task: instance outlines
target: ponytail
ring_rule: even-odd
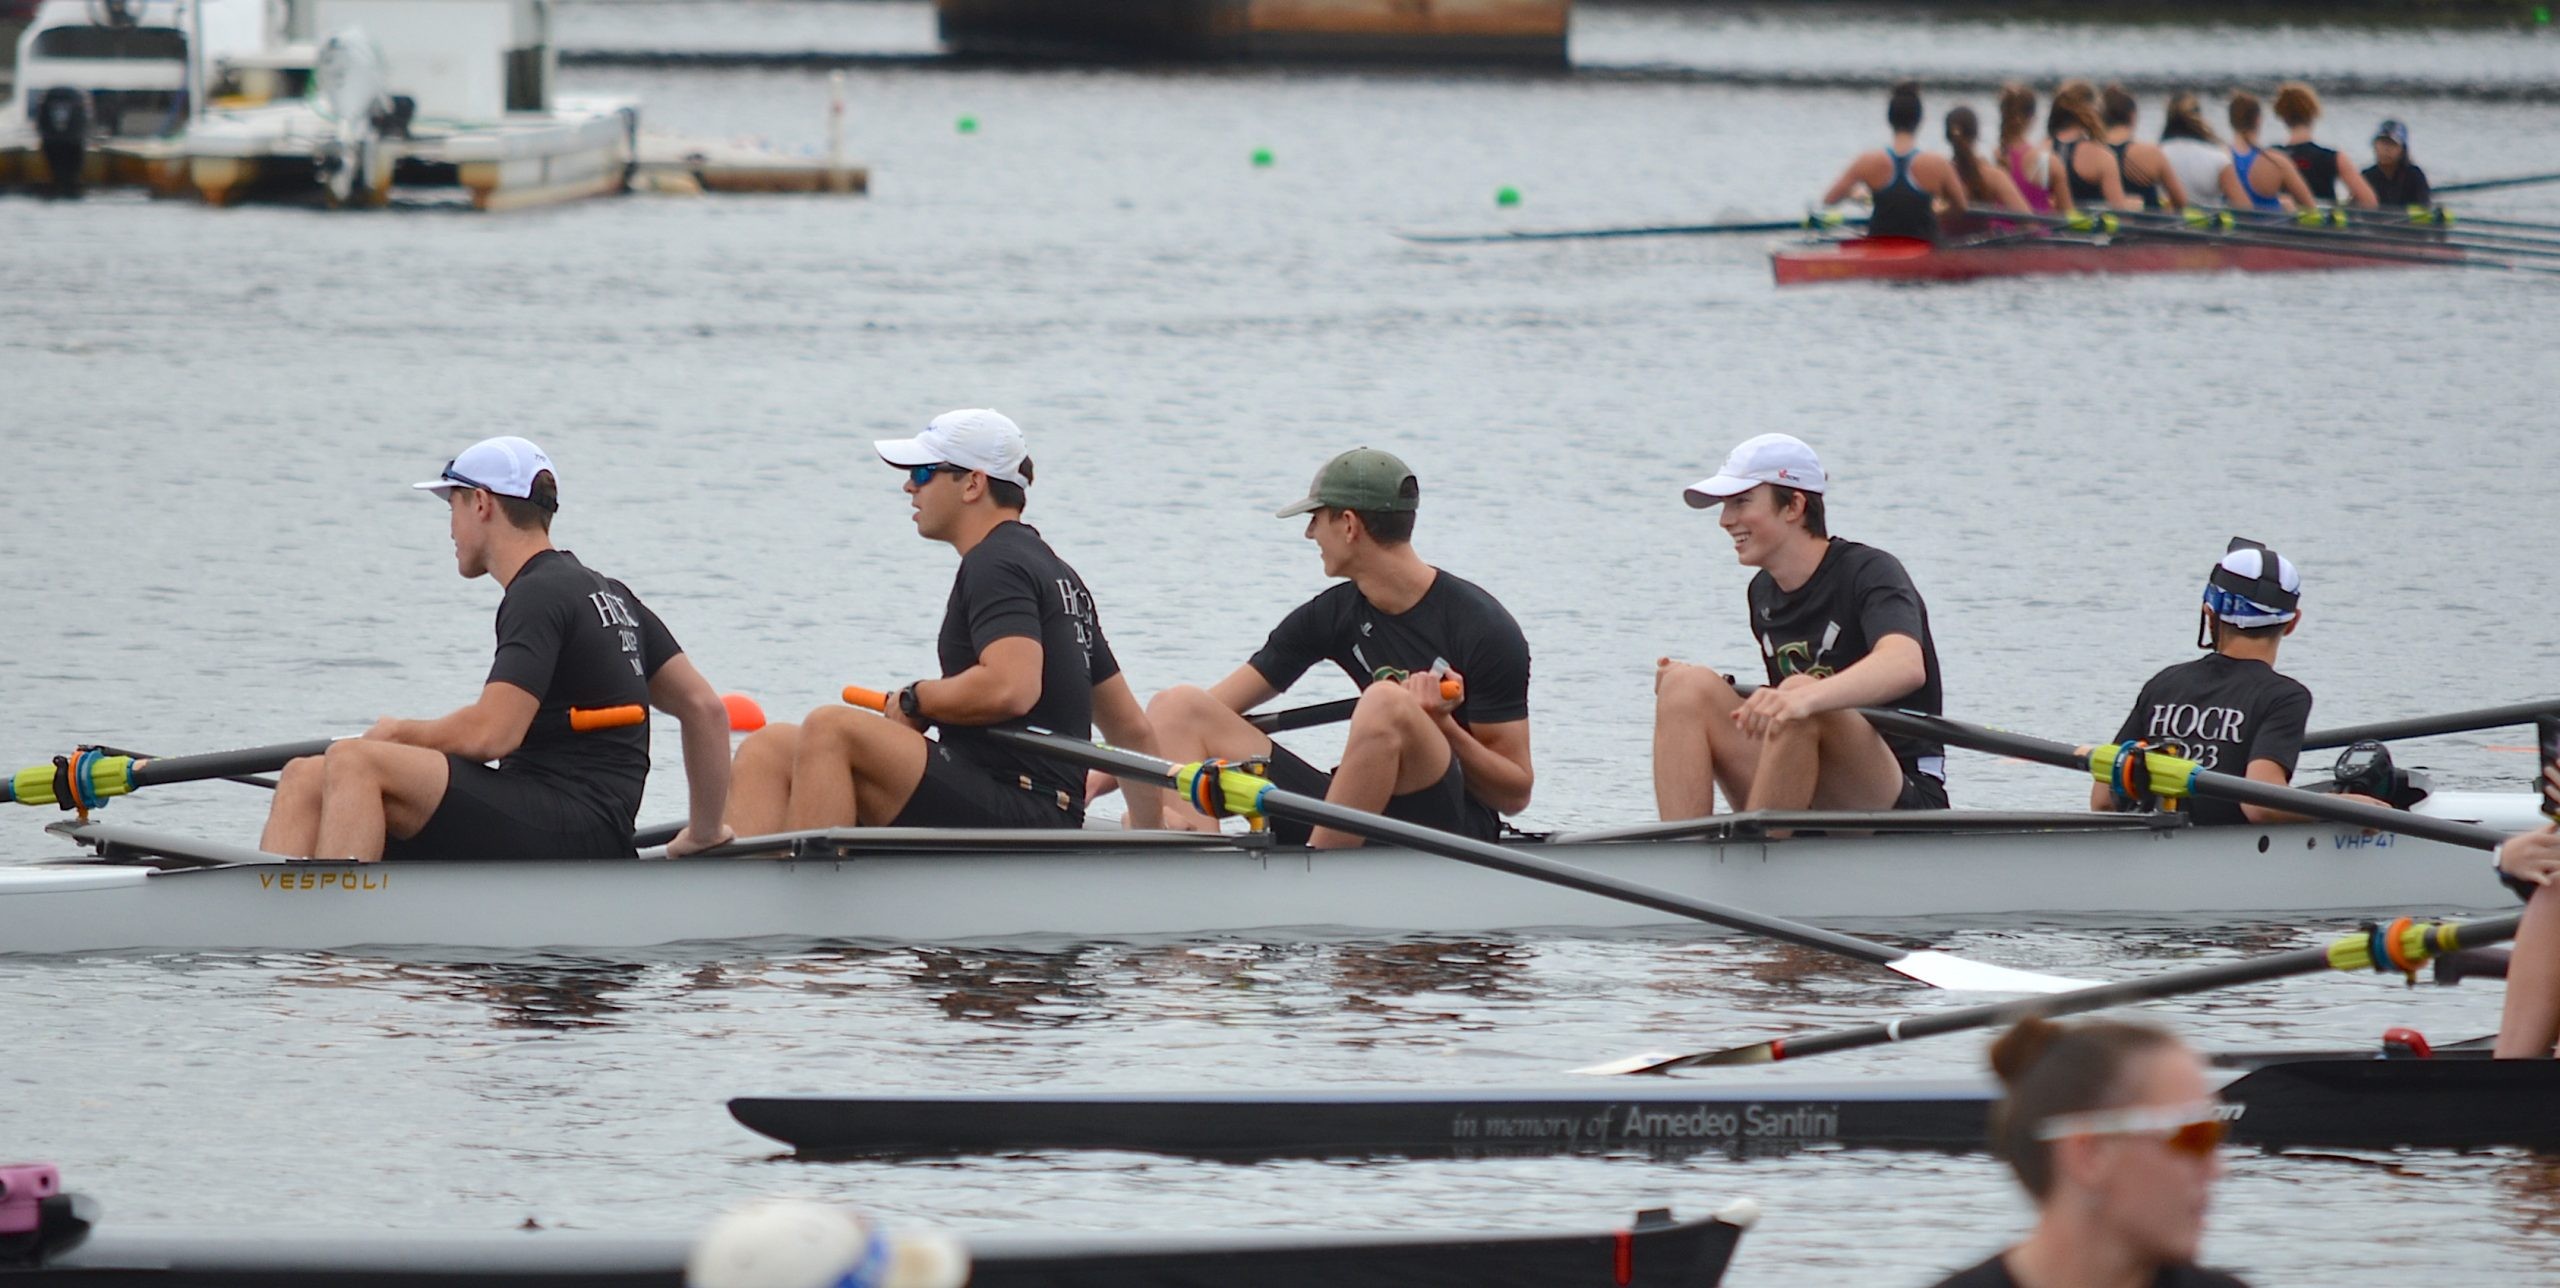
[[[1970,200],[1986,203],[1989,199],[1981,162],[1974,151],[1978,144],[1979,130],[1978,118],[1970,106],[1959,106],[1948,112],[1944,124],[1944,136],[1950,148],[1953,166]]]

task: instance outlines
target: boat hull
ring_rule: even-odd
[[[1107,938],[1297,931],[1323,935],[1615,929],[1666,923],[1663,913],[1429,855],[1388,848],[1325,852],[1156,833],[975,833],[858,829],[799,837],[774,856],[669,861],[544,859],[363,864],[264,860],[169,868],[96,861],[0,867],[0,953],[57,953],[123,949],[323,949],[365,946],[617,947],[778,936],[936,943],[1036,935]],[[2134,921],[2328,912],[2428,914],[2510,906],[2485,857],[2468,849],[2333,826],[2163,828],[2090,818],[2080,825],[1907,835],[1759,837],[1530,843],[1534,853],[1620,878],[1783,917],[1819,922],[2052,915]],[[64,828],[109,851],[257,860],[254,853],[97,823]]]
[[[2233,244],[2208,241],[2127,239],[2104,243],[2060,238],[2033,239],[1990,246],[1936,246],[1910,238],[1874,238],[1781,247],[1771,254],[1776,285],[1791,286],[1850,281],[1954,282],[2007,277],[2052,275],[2302,271],[2419,266],[2415,261],[2336,253],[2319,249]],[[2459,261],[2459,253],[2445,252],[2442,258]]]

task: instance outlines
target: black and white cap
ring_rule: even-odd
[[[2210,574],[2203,595],[2204,606],[2216,618],[2238,628],[2256,628],[2287,623],[2297,618],[2302,579],[2296,566],[2272,549],[2237,536]]]
[[[476,443],[448,462],[438,479],[415,483],[413,488],[437,493],[440,498],[457,487],[468,487],[519,499],[532,499],[535,478],[546,471],[553,475],[555,490],[558,484],[558,472],[543,449],[521,436],[499,436]],[[547,508],[556,510],[556,498]]]

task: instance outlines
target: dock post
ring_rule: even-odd
[[[837,69],[830,74],[830,98],[828,122],[827,164],[825,182],[828,191],[842,193],[850,190],[849,176],[845,164],[844,140],[845,96],[845,72]]]

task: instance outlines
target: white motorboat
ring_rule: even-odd
[[[1035,935],[1099,938],[1285,933],[1306,936],[1512,931],[1575,932],[1664,924],[1661,912],[1402,849],[1308,851],[1249,836],[1098,830],[1054,832],[849,829],[755,838],[713,855],[677,861],[521,859],[363,864],[283,860],[246,849],[94,819],[51,829],[98,852],[84,859],[0,866],[0,953],[58,953],[126,949],[324,949],[362,946],[613,947],[780,936],[933,943]],[[2202,828],[2165,815],[1945,811],[1922,813],[1747,814],[1513,842],[1548,858],[1703,899],[1808,922],[2076,918],[2122,925],[2223,918],[2440,914],[2512,906],[2481,851],[2329,824]],[[2519,831],[2539,822],[2524,795],[2437,793],[2416,811]]]
[[[0,184],[17,182],[75,191],[84,184],[145,182],[139,158],[124,152],[123,145],[170,139],[183,132],[230,59],[251,57],[274,37],[267,0],[43,0],[18,40],[14,103],[0,114]]]

